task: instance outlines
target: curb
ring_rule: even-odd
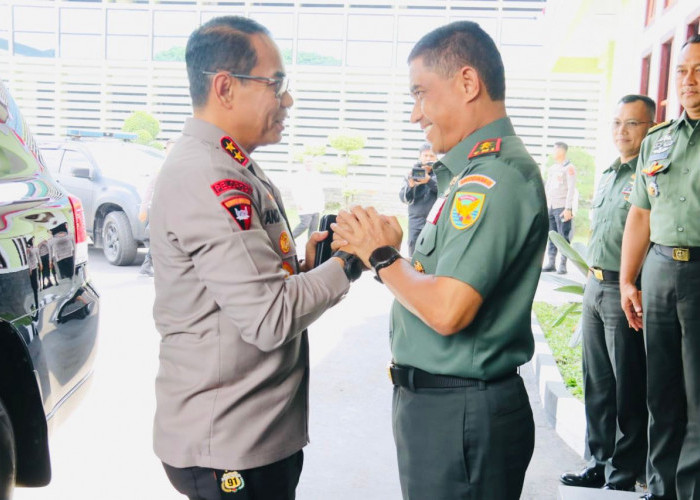
[[[535,351],[532,359],[527,364],[534,374],[538,386],[540,399],[548,421],[563,440],[571,448],[580,456],[584,458],[586,425],[584,404],[569,393],[564,383],[540,325],[533,312],[532,317],[532,327],[535,343]]]

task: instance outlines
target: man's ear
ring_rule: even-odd
[[[228,109],[230,109],[233,98],[235,87],[233,83],[235,80],[222,72],[213,76],[210,90],[211,96],[222,106]]]
[[[477,72],[476,69],[470,66],[463,66],[459,72],[458,77],[458,84],[464,95],[467,102],[471,102],[478,97],[481,91],[481,81]]]

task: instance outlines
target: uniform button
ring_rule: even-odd
[[[686,197],[682,196],[680,197],[680,201],[682,201],[682,202],[686,201]]]
[[[684,227],[678,227],[677,230],[678,232],[682,232],[684,231]]]

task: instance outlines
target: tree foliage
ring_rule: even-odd
[[[160,124],[158,120],[150,114],[144,111],[135,111],[125,119],[122,130],[126,132],[135,133],[137,136],[136,143],[150,146],[159,149],[163,149],[163,145],[155,140],[160,132]]]

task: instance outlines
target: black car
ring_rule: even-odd
[[[137,135],[120,133],[104,133],[93,131],[69,130],[67,139],[42,142],[40,146],[48,167],[59,184],[69,192],[82,200],[86,221],[86,229],[95,246],[102,249],[107,260],[114,265],[130,265],[136,260],[138,247],[144,245],[147,239],[146,220],[142,208],[143,200],[164,160],[164,152],[131,142]]]
[[[84,213],[79,199],[69,195],[52,178],[45,166],[35,142],[11,96],[0,80],[0,498],[9,498],[15,485],[42,486],[50,483],[51,471],[48,437],[50,429],[65,416],[83,393],[91,376],[95,357],[98,330],[99,296],[87,277],[87,238]]]

